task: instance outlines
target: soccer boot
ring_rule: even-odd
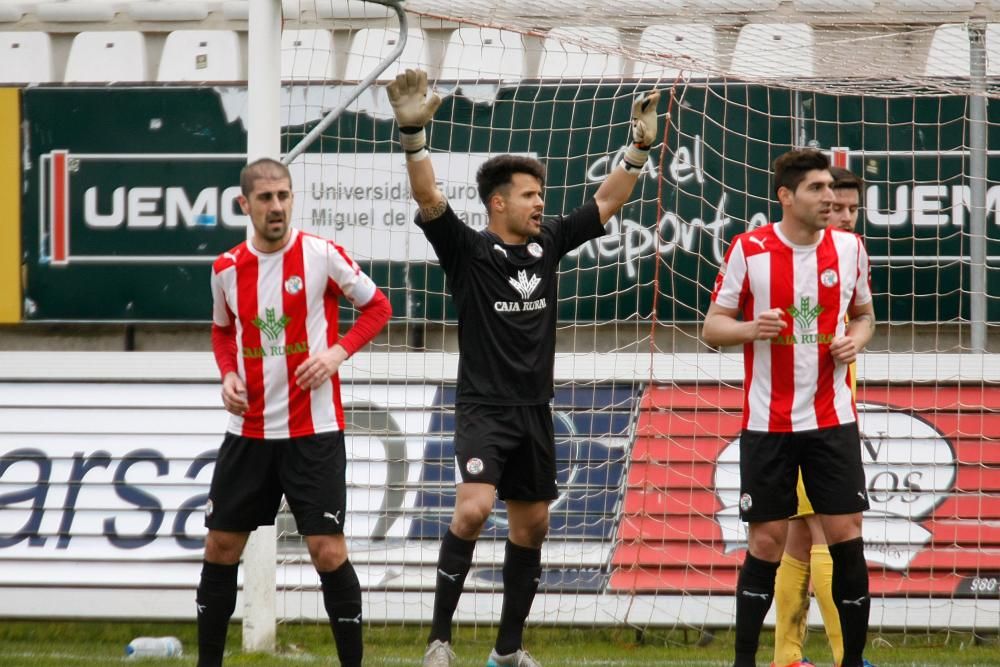
[[[503,655],[498,654],[494,648],[488,659],[486,667],[541,667],[540,663],[530,656],[528,652],[520,649],[511,654]]]
[[[443,642],[439,640],[434,640],[428,647],[422,662],[423,667],[450,667],[455,656],[454,652],[451,650],[449,642]]]
[[[784,667],[815,667],[813,663],[807,658],[803,657],[800,661],[794,662]],[[772,662],[770,667],[776,667],[775,663]]]

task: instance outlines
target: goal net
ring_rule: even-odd
[[[768,178],[773,158],[794,146],[816,146],[866,181],[859,226],[870,254],[879,331],[859,365],[858,397],[865,472],[872,503],[863,527],[873,595],[872,628],[996,630],[1000,619],[1000,367],[989,353],[1000,312],[997,261],[1000,162],[994,150],[1000,111],[985,101],[997,93],[1000,41],[992,6],[936,0],[818,2],[813,0],[462,1],[410,0],[404,44],[394,12],[376,4],[284,2],[282,148],[290,152],[332,108],[348,106],[292,163],[298,227],[342,244],[389,295],[396,315],[387,335],[342,373],[348,427],[349,549],[363,587],[368,622],[430,622],[437,552],[454,504],[455,312],[433,252],[412,220],[415,212],[384,84],[404,66],[425,68],[444,101],[428,131],[431,160],[452,207],[474,229],[487,223],[474,186],[477,166],[497,152],[534,155],[546,164],[545,214],[565,213],[585,202],[621,157],[634,95],[653,88],[662,89],[660,137],[630,202],[607,224],[608,235],[569,254],[561,265],[554,410],[561,496],[555,503],[532,622],[702,629],[733,625],[736,570],[745,552],[746,527],[738,521],[738,433],[742,403],[741,351],[716,351],[699,342],[698,329],[722,255],[733,235],[780,217]],[[490,625],[499,619],[505,514],[499,502],[479,541],[456,621]],[[322,600],[303,544],[289,515],[279,522],[278,616],[285,619],[323,618]],[[353,88],[401,43],[402,55],[350,104]],[[809,623],[822,623],[814,604]]]

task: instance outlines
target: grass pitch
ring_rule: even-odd
[[[141,665],[145,667],[193,667],[196,663],[196,630],[193,623],[6,621],[0,624],[0,665],[7,667],[63,667],[117,665]],[[588,666],[593,667],[728,667],[732,662],[733,638],[729,631],[710,636],[694,631],[651,629],[641,634],[632,629],[529,628],[525,635],[526,647],[546,667]],[[866,657],[880,667],[925,667],[948,665],[967,667],[1000,667],[1000,647],[995,636],[977,637],[969,633],[948,632],[940,633],[925,632],[906,634],[872,634]],[[278,627],[278,654],[242,654],[240,625],[230,626],[226,666],[275,666],[338,665],[329,628],[316,624],[285,624]],[[366,667],[420,665],[427,629],[419,627],[374,626],[366,628]],[[497,631],[492,627],[457,627],[454,644],[458,667],[483,667]],[[182,658],[126,660],[123,647],[135,636],[150,636],[176,635],[184,644],[185,654]],[[831,665],[830,652],[821,633],[811,632],[804,653],[819,666]],[[762,636],[758,665],[769,665],[774,639],[769,632]]]

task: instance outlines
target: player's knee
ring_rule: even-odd
[[[751,553],[757,558],[771,562],[775,562],[780,560],[784,551],[785,541],[785,537],[784,533],[768,530],[757,530],[751,532],[748,546]]]
[[[509,536],[510,540],[516,544],[532,548],[541,548],[542,545],[547,535],[549,524],[547,517],[539,522],[528,526],[510,527]]]
[[[246,540],[246,535],[239,533],[233,533],[210,530],[206,536],[204,557],[207,562],[223,565],[231,565],[239,562]]]
[[[452,522],[452,532],[462,539],[475,539],[492,512],[492,504],[488,505],[476,500],[467,500],[456,505],[455,511]]]
[[[347,560],[347,549],[345,540],[329,539],[308,539],[308,546],[311,560],[318,571],[324,572],[336,570]]]
[[[823,526],[827,539],[828,543],[833,544],[855,539],[862,535],[862,513],[854,513],[856,514],[825,516],[823,519]]]

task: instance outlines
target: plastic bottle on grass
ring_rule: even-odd
[[[180,657],[183,652],[182,645],[179,639],[175,637],[170,636],[166,637],[138,637],[132,640],[125,648],[126,657],[130,659],[152,657]]]

